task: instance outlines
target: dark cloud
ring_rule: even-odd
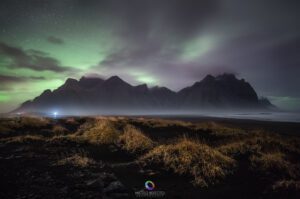
[[[175,58],[178,54],[179,49],[183,43],[195,37],[208,21],[219,9],[218,0],[175,0],[170,3],[170,1],[155,1],[147,0],[141,1],[137,0],[121,1],[116,1],[99,1],[102,3],[95,3],[94,7],[99,8],[106,17],[110,19],[110,23],[114,27],[116,36],[121,38],[121,47],[109,55],[101,64],[111,66],[127,63],[130,65],[146,65],[145,62],[154,62],[157,60]],[[81,6],[83,3],[86,7],[90,2],[79,1]]]
[[[46,80],[46,78],[42,76],[30,76],[25,78],[28,80]]]
[[[64,44],[64,40],[61,39],[53,36],[49,36],[47,39],[47,41],[53,44],[58,44],[59,45]]]
[[[45,80],[45,77],[39,76],[31,76],[27,77],[23,76],[14,76],[4,75],[0,75],[0,82],[1,84],[8,83],[17,83],[26,81],[31,80]]]
[[[4,75],[0,75],[0,83],[2,84],[14,82],[21,82],[25,80],[25,78],[23,77],[10,76]]]
[[[44,55],[39,51],[35,51],[32,54],[32,50],[28,52],[25,51],[21,48],[13,47],[8,45],[4,43],[0,43],[0,54],[4,55],[7,59],[8,57],[12,62],[9,67],[12,68],[26,68],[38,71],[42,71],[47,70],[57,72],[65,72],[73,69],[70,68],[61,66],[58,60],[55,59],[51,57],[48,57]]]
[[[27,53],[40,56],[48,56],[48,53],[45,53],[45,52],[33,49],[29,49],[31,50],[27,50]]]
[[[17,84],[26,82],[36,80],[45,80],[45,77],[39,76],[31,76],[27,77],[23,76],[16,76],[4,75],[0,75],[0,91],[6,90],[10,90],[14,84]]]
[[[102,75],[97,73],[87,73],[82,76],[90,78],[96,78],[105,79],[105,76]]]
[[[294,38],[290,38],[276,43],[272,45],[263,53],[265,61],[268,65],[265,70],[265,74],[271,83],[267,89],[271,94],[276,95],[282,95],[287,96],[300,97],[300,88],[299,90],[300,80],[299,76],[300,74],[300,37],[296,37]]]
[[[226,64],[227,68],[225,70],[237,72],[240,76],[245,78],[251,82],[260,95],[281,96],[290,96],[299,97],[300,95],[299,89],[300,81],[299,77],[300,71],[300,61],[299,56],[300,50],[300,41],[298,36],[294,36],[286,33],[279,36],[271,34],[258,33],[252,34],[249,33],[241,36],[239,35],[229,40],[227,40],[214,51],[208,54],[205,60],[210,66]]]
[[[294,68],[300,68],[300,35],[298,36],[299,37],[286,39],[285,41],[279,43],[279,42],[272,45],[269,50],[269,59],[272,60],[278,64],[276,65],[283,65],[287,68],[289,69]]]

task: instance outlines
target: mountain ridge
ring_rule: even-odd
[[[265,97],[262,102],[252,86],[243,79],[238,79],[232,74],[225,74],[216,76],[208,75],[200,81],[195,82],[193,85],[184,88],[176,92],[166,87],[161,87],[157,86],[149,88],[147,84],[142,84],[134,86],[128,83],[117,76],[113,76],[105,80],[100,78],[92,77],[81,77],[79,80],[68,78],[63,85],[52,91],[48,89],[32,100],[24,102],[20,107],[12,112],[50,112],[57,109],[65,113],[83,112],[95,114],[110,113],[118,113],[151,112],[170,111],[174,112],[189,111],[236,109],[267,109],[273,106]]]

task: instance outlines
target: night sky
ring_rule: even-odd
[[[291,110],[300,109],[300,0],[133,0],[1,0],[0,5],[0,112],[5,112],[17,107],[23,101],[34,98],[46,89],[54,89],[61,85],[69,77],[77,79],[84,75],[89,76],[98,76],[106,78],[112,75],[117,75],[134,85],[146,83],[150,86],[159,85],[168,87],[176,91],[204,78],[208,74],[233,73],[251,83],[260,96],[268,97],[277,106]]]

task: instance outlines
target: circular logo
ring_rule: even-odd
[[[153,182],[149,180],[145,182],[145,188],[149,191],[151,191],[155,189],[155,185],[154,182]]]

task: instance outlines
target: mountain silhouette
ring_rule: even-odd
[[[243,79],[239,80],[232,74],[225,74],[215,77],[211,75],[207,75],[202,81],[196,82],[193,86],[182,89],[178,94],[179,96],[180,105],[185,108],[188,109],[200,108],[204,107],[209,108],[244,108],[257,107],[259,104],[258,96],[252,86]]]
[[[63,113],[74,114],[124,114],[147,113],[158,113],[166,111],[177,112],[209,110],[219,110],[226,109],[230,110],[237,109],[246,109],[250,110],[257,109],[264,109],[274,106],[265,98],[259,99],[255,91],[250,84],[243,79],[238,79],[232,74],[224,74],[215,77],[211,75],[207,75],[203,80],[195,83],[191,86],[175,92],[165,87],[157,87],[150,88],[145,84],[133,86],[123,80],[117,76],[113,76],[105,80],[100,78],[83,77],[79,80],[69,78],[63,85],[53,91],[49,90],[45,90],[42,94],[31,101],[26,101],[17,109],[13,112],[31,112],[48,113],[57,110]]]

